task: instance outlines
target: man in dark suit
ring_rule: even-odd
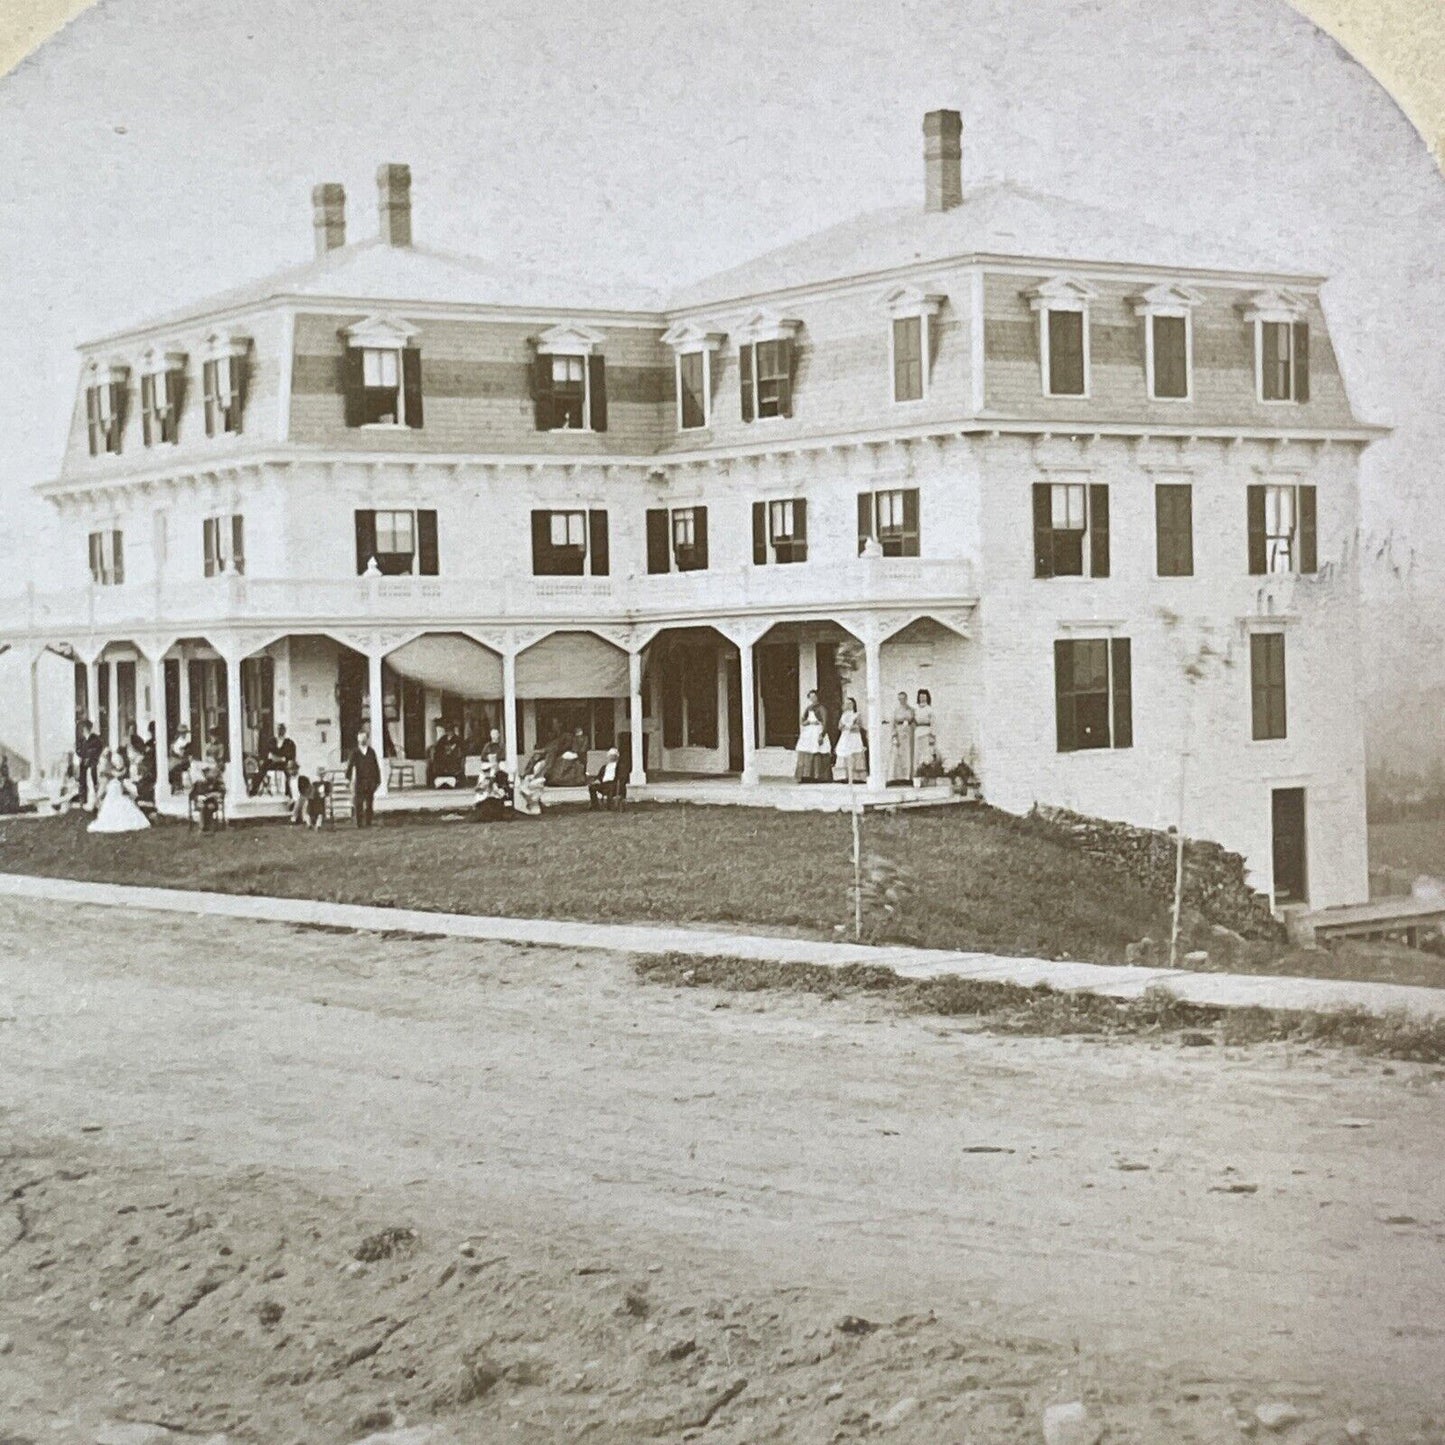
[[[381,782],[381,765],[375,749],[371,745],[369,733],[364,727],[358,734],[356,746],[351,753],[346,764],[346,776],[351,784],[353,795],[353,817],[357,827],[369,827],[373,820],[373,800]]]
[[[82,719],[81,734],[77,750],[77,760],[80,777],[80,801],[84,804],[96,800],[98,785],[98,763],[104,748],[103,740],[93,728],[89,719]]]

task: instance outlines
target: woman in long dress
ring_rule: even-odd
[[[831,779],[831,744],[828,737],[826,711],[819,702],[817,691],[810,691],[800,718],[800,728],[795,757],[795,780],[800,783],[827,781]]]
[[[540,816],[542,809],[542,796],[547,776],[547,754],[544,752],[534,756],[532,763],[517,781],[514,791],[514,816]]]
[[[87,831],[95,833],[120,833],[145,830],[150,826],[149,821],[131,796],[121,772],[112,765],[111,775],[105,783],[97,815],[87,826]]]
[[[909,704],[906,692],[899,692],[892,718],[889,751],[888,780],[890,784],[910,783],[914,774],[914,732],[916,724],[916,716]]]
[[[843,769],[845,780],[849,782],[862,781],[866,775],[865,754],[861,722],[856,701],[852,696],[846,698],[844,708],[839,719],[839,735],[836,752],[836,759]]]
[[[936,741],[934,714],[932,705],[931,692],[927,689],[919,689],[916,696],[914,747],[914,776],[937,776],[941,770],[935,771],[935,766],[941,763]]]

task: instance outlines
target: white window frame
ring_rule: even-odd
[[[215,332],[208,336],[201,354],[202,370],[202,389],[204,394],[204,369],[206,365],[214,365],[216,381],[216,401],[227,417],[234,411],[237,398],[236,371],[249,349],[251,337],[233,332]],[[215,435],[240,435],[239,418],[235,430],[222,425]]]
[[[548,508],[549,526],[549,544],[555,551],[571,550],[580,551],[585,559],[589,550],[589,540],[588,513],[586,509]],[[579,522],[580,540],[575,542],[571,538],[573,520]],[[556,536],[558,521],[563,523],[563,538],[559,541]]]
[[[1266,567],[1265,576],[1289,576],[1298,574],[1300,538],[1299,484],[1294,482],[1264,482]],[[1290,515],[1288,531],[1277,530],[1280,511],[1279,500],[1287,496]],[[1277,565],[1280,553],[1276,552],[1282,541],[1284,545],[1283,566]],[[1275,530],[1271,525],[1271,511],[1275,516]]]
[[[662,341],[673,349],[675,366],[676,424],[678,432],[710,430],[712,423],[712,398],[714,375],[713,357],[726,337],[712,322],[685,320],[676,323],[663,334]],[[689,427],[684,424],[682,374],[683,356],[702,355],[703,383],[702,390],[703,420],[700,426]]]
[[[367,353],[394,353],[397,376],[395,413],[392,422],[378,421],[363,423],[359,429],[394,430],[407,428],[405,389],[404,351],[415,344],[417,332],[400,319],[389,316],[373,316],[347,329],[344,333],[348,347],[362,351],[363,387]]]
[[[893,288],[881,298],[888,318],[888,384],[891,403],[896,406],[915,406],[929,398],[933,373],[931,364],[934,320],[947,296],[941,291],[908,285]],[[896,343],[895,322],[909,319],[919,319],[921,389],[917,398],[900,398],[897,394]]]
[[[241,554],[242,567],[237,569],[233,543],[233,522],[236,517],[241,517],[243,534],[245,529],[244,514],[238,511],[210,514],[203,520],[214,524],[214,533],[217,539],[216,569],[208,575],[215,577],[230,575],[244,575],[245,552]],[[212,560],[203,553],[203,567]],[[203,550],[206,529],[203,525]]]
[[[733,340],[738,349],[751,345],[754,349],[751,379],[753,424],[791,420],[791,416],[779,414],[762,415],[760,408],[760,374],[756,349],[757,344],[778,341],[790,342],[790,356],[795,356],[797,335],[803,325],[799,319],[783,316],[771,310],[759,309],[749,314],[735,327]],[[797,394],[789,381],[789,412],[793,412]]]
[[[1252,296],[1244,306],[1244,317],[1253,327],[1256,393],[1257,404],[1268,406],[1295,406],[1303,404],[1297,400],[1298,383],[1297,364],[1294,348],[1294,324],[1309,321],[1309,308],[1307,300],[1301,293],[1280,289],[1262,292]],[[1278,398],[1266,398],[1264,394],[1263,323],[1283,324],[1287,328],[1290,368],[1290,396]]]
[[[586,327],[571,325],[558,325],[544,332],[537,338],[536,351],[539,362],[545,359],[548,365],[557,357],[580,358],[583,384],[582,423],[581,427],[551,428],[550,431],[583,434],[593,433],[590,358],[600,352],[605,340],[603,334]]]
[[[91,536],[100,536],[101,568],[98,576],[91,569],[91,581],[93,586],[113,586],[124,585],[124,575],[118,576],[115,559],[115,537],[124,531],[117,523],[112,521],[92,528],[87,533],[87,553],[89,553],[89,541]],[[87,561],[89,571],[89,555]]]
[[[1193,352],[1194,338],[1192,318],[1194,309],[1203,303],[1203,294],[1190,287],[1174,284],[1161,284],[1145,292],[1134,301],[1135,313],[1143,319],[1145,335],[1146,392],[1149,400],[1167,403],[1190,402],[1194,400],[1195,365]],[[1185,325],[1185,372],[1186,388],[1183,397],[1164,397],[1157,394],[1155,370],[1155,318],[1183,318]]]
[[[380,518],[406,516],[409,520],[411,544],[411,562],[407,573],[385,575],[418,575],[419,557],[419,538],[417,522],[417,507],[380,503],[372,508],[375,533],[374,557],[378,559],[384,553],[389,556],[407,555],[401,552],[385,549],[381,546],[382,531]]]
[[[1031,307],[1038,314],[1038,337],[1042,394],[1051,399],[1084,401],[1092,398],[1091,325],[1091,302],[1098,298],[1098,289],[1091,284],[1076,277],[1059,276],[1050,279],[1024,293]],[[1052,312],[1081,313],[1083,389],[1080,393],[1057,393],[1053,390],[1050,351],[1050,316]]]

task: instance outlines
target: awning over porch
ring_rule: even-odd
[[[590,632],[559,632],[551,635],[518,655],[516,666],[516,689],[518,697],[530,699],[626,698],[630,695],[628,654]]]
[[[425,635],[403,645],[386,658],[387,666],[400,677],[470,700],[500,700],[503,696],[503,674],[500,656],[467,637],[452,633]]]

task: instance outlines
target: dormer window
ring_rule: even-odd
[[[799,321],[759,310],[745,320],[737,332],[740,381],[741,418],[744,422],[792,415],[793,378],[797,333],[801,326]]]
[[[893,402],[900,403],[922,400],[927,394],[931,378],[931,360],[934,328],[933,321],[944,299],[941,294],[925,292],[914,286],[902,286],[889,291],[882,299],[890,318],[890,366]]]
[[[536,355],[532,370],[536,428],[543,431],[568,430],[604,432],[607,428],[607,406],[605,361],[600,349],[605,339],[601,333],[581,326],[556,326],[543,333],[536,341]]]
[[[1089,304],[1099,294],[1092,285],[1076,278],[1055,277],[1026,292],[1025,297],[1039,317],[1039,343],[1043,394],[1052,397],[1087,397],[1090,392],[1090,359]]]
[[[202,367],[206,436],[241,433],[244,411],[249,341],[245,337],[214,334],[208,338]]]
[[[1255,333],[1257,396],[1261,402],[1307,402],[1310,398],[1308,305],[1304,297],[1292,291],[1273,290],[1260,293],[1251,298],[1244,311],[1246,321],[1252,323]]]
[[[86,387],[87,425],[90,456],[121,453],[125,413],[127,369],[122,365],[93,363],[87,370]]]
[[[179,418],[182,403],[186,358],[183,353],[153,351],[146,354],[141,377],[141,399],[143,438],[145,446],[177,442]]]
[[[674,350],[677,403],[677,425],[680,430],[704,429],[711,425],[711,402],[714,354],[723,340],[723,333],[698,322],[682,320],[670,328],[661,339]]]
[[[418,430],[423,424],[421,353],[414,344],[415,333],[405,323],[390,317],[372,317],[345,330],[346,424],[350,427],[404,427]]]
[[[1135,299],[1135,311],[1143,320],[1145,331],[1146,387],[1150,400],[1189,400],[1192,396],[1192,312],[1204,298],[1192,288],[1176,285],[1159,285]]]

